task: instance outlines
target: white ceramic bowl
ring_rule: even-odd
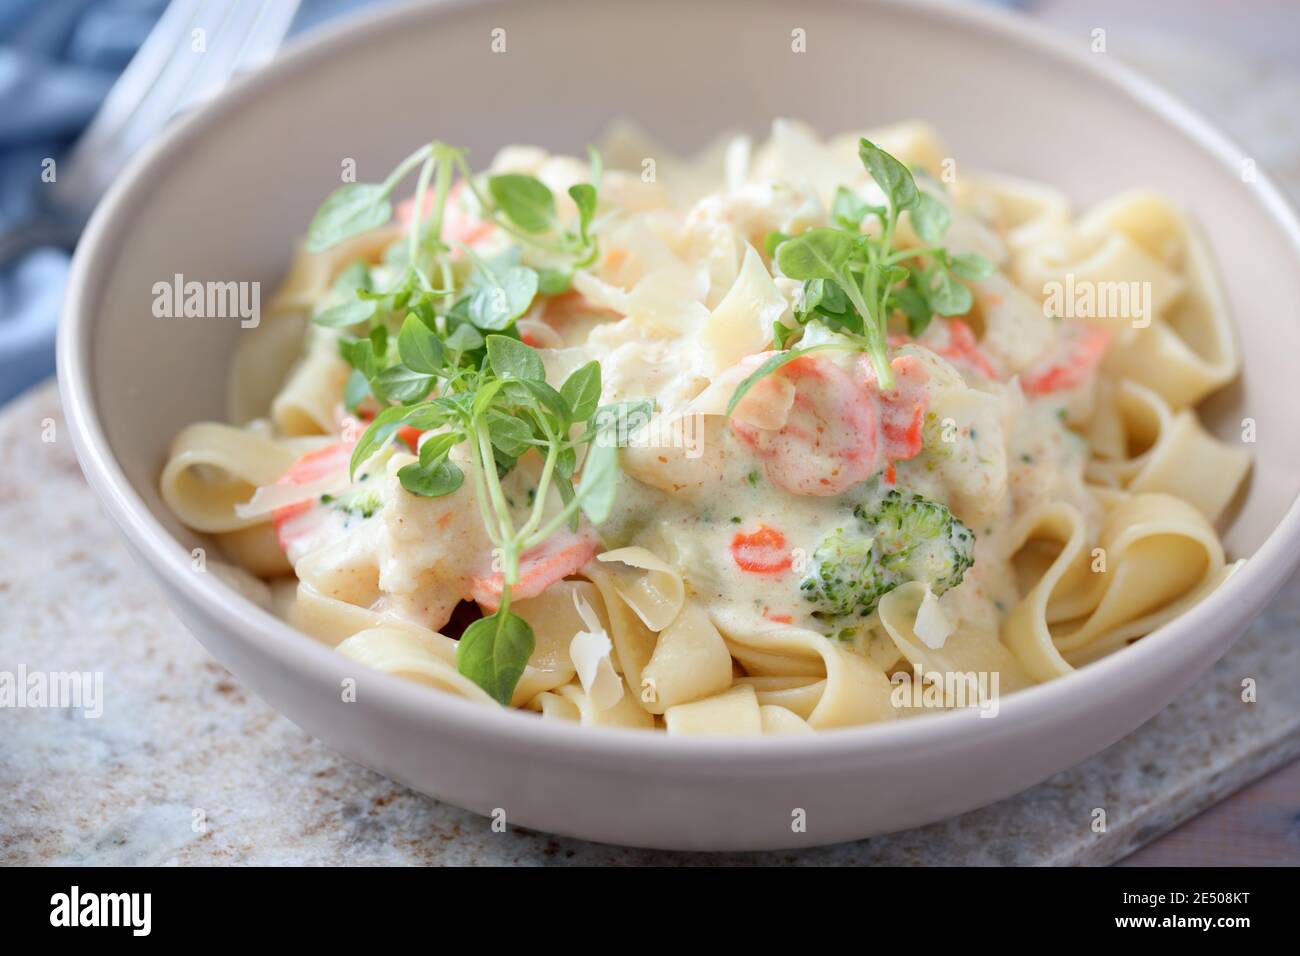
[[[84,469],[139,561],[215,658],[291,720],[348,756],[430,795],[485,814],[502,807],[510,823],[595,840],[665,848],[759,849],[823,844],[931,822],[1008,796],[1092,755],[1148,720],[1218,658],[1286,578],[1300,553],[1300,428],[1293,413],[1300,293],[1300,225],[1265,175],[1245,183],[1240,151],[1184,108],[1088,46],[1089,36],[1055,40],[992,10],[905,3],[865,4],[839,0],[610,3],[600,0],[533,0],[482,4],[451,2],[385,11],[317,35],[176,127],[138,159],[97,212],[76,253],[59,340],[59,371],[65,408]],[[378,177],[415,144],[434,137],[471,146],[480,163],[506,141],[577,150],[620,113],[632,116],[680,147],[697,146],[723,126],[763,130],[774,115],[800,116],[828,133],[920,116],[935,123],[965,166],[1031,176],[1059,185],[1081,204],[1135,185],[1154,185],[1194,211],[1218,257],[1245,354],[1245,379],[1211,401],[1210,424],[1226,437],[1249,415],[1258,422],[1254,472],[1225,537],[1232,554],[1252,559],[1214,595],[1173,624],[1076,675],[1011,696],[995,720],[957,712],[797,739],[687,739],[567,726],[478,706],[378,673],[362,677],[356,703],[342,703],[339,685],[357,666],[251,605],[210,575],[192,573],[188,550],[200,540],[172,520],[157,493],[157,477],[172,435],[189,421],[223,417],[226,361],[241,329],[231,320],[160,320],[151,316],[152,284],[180,272],[188,279],[256,279],[273,289],[317,201],[338,183],[341,160],[354,158],[362,179]],[[505,28],[506,53],[491,53],[492,29]],[[806,30],[807,53],[790,51],[795,28]],[[791,826],[794,809],[806,811],[806,831]]]

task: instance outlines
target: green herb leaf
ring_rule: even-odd
[[[491,195],[498,207],[521,229],[530,233],[545,232],[554,226],[556,216],[554,198],[548,187],[535,177],[517,174],[504,174],[490,177],[488,184]]]
[[[488,365],[499,379],[509,379],[545,381],[545,369],[540,357],[536,351],[519,340],[500,335],[488,335],[486,339]]]
[[[347,328],[368,320],[375,314],[377,302],[370,300],[361,300],[353,298],[348,301],[343,302],[323,310],[312,317],[312,323],[326,327],[337,328]]]
[[[923,289],[910,280],[908,285],[892,290],[892,300],[895,307],[902,310],[907,319],[909,334],[914,337],[919,336],[932,320],[933,311]]]
[[[308,229],[305,250],[312,253],[323,251],[351,237],[386,224],[391,216],[391,205],[388,201],[385,187],[377,184],[349,183],[334,191],[318,209]]]
[[[445,348],[460,352],[470,352],[482,348],[484,344],[484,336],[472,325],[467,322],[455,326],[447,336],[444,342]]]
[[[796,279],[838,279],[845,264],[853,252],[853,240],[841,230],[826,228],[816,228],[781,243],[777,250],[776,259],[781,270],[786,276]]]
[[[576,449],[571,445],[567,445],[556,454],[555,473],[562,479],[571,479],[576,468],[577,460]],[[570,491],[573,491],[570,482]]]
[[[432,435],[421,442],[419,449],[419,462],[422,466],[429,467],[446,458],[453,447],[465,439],[461,433],[452,431]]]
[[[485,416],[492,445],[510,458],[517,459],[533,446],[533,432],[528,422],[492,408]]]
[[[574,371],[565,381],[560,390],[560,394],[569,407],[572,421],[586,421],[594,414],[598,406],[601,392],[601,376],[599,362],[593,360]]]
[[[564,293],[571,287],[572,279],[572,270],[549,268],[538,269],[538,290],[540,294],[547,296],[556,296]]]
[[[372,328],[367,336],[367,340],[370,344],[372,353],[375,357],[377,363],[382,364],[386,361],[388,353],[388,331],[386,326],[379,324]]]
[[[778,231],[772,231],[767,233],[764,239],[764,247],[766,255],[770,258],[774,256],[777,250],[781,244],[790,238],[789,234]]]
[[[468,315],[471,322],[480,329],[496,331],[504,330],[527,311],[538,291],[539,279],[537,272],[529,268],[521,266],[512,266],[498,272],[480,270],[478,274],[478,283],[470,297],[468,308]]]
[[[617,488],[618,458],[618,448],[615,443],[598,437],[592,444],[584,464],[581,478],[577,490],[580,509],[595,524],[600,524],[608,518],[613,506]]]
[[[625,447],[632,436],[643,427],[649,424],[654,411],[654,402],[647,399],[618,401],[599,407],[591,420],[588,431],[582,436],[584,440],[591,439],[610,441],[618,447]],[[613,436],[608,435],[613,430]]]
[[[414,372],[432,376],[445,368],[445,357],[442,343],[436,334],[417,316],[410,313],[403,322],[398,337],[398,350],[402,363]]]
[[[436,383],[435,376],[414,370],[399,362],[384,369],[371,380],[371,386],[378,398],[406,403],[421,401],[429,395]]]
[[[776,349],[781,350],[785,349],[797,330],[786,327],[781,321],[778,320],[773,322],[773,339]]]
[[[368,380],[379,370],[379,364],[373,349],[373,344],[370,338],[358,339],[342,335],[338,340],[338,346],[340,354],[344,361]]]
[[[343,400],[345,407],[348,411],[355,412],[358,407],[371,393],[368,377],[361,371],[353,368],[345,384]]]
[[[505,384],[503,391],[512,400],[525,407],[540,407],[549,418],[555,430],[562,431],[573,421],[571,408],[568,402],[557,391],[544,381],[528,379],[528,380],[512,380]]]
[[[509,706],[515,688],[535,647],[535,637],[528,623],[514,614],[497,612],[473,622],[465,630],[457,646],[456,657],[457,670],[483,689],[503,706]]]
[[[994,264],[979,254],[969,253],[951,257],[949,267],[953,274],[961,278],[976,281],[990,277],[995,271]]]
[[[357,469],[363,464],[382,446],[387,443],[393,433],[405,423],[412,410],[402,406],[392,406],[381,411],[365,430],[353,451],[350,463],[349,477],[354,477]]]
[[[912,176],[907,167],[891,155],[864,138],[860,138],[858,153],[864,166],[881,189],[889,197],[892,208],[896,213],[913,207],[919,194]]]
[[[939,270],[938,281],[929,294],[930,303],[936,313],[946,316],[964,315],[969,312],[973,304],[972,295],[969,289],[944,270]]]
[[[836,189],[831,209],[831,220],[846,229],[856,232],[860,230],[862,221],[873,208],[853,192],[845,187],[841,186]]]
[[[946,206],[928,193],[918,192],[916,202],[910,212],[912,226],[919,237],[928,244],[937,244],[950,226],[950,214]]]
[[[445,459],[426,466],[420,463],[410,463],[398,470],[399,481],[405,490],[420,497],[441,497],[456,491],[464,482],[464,472],[455,464]]]
[[[586,183],[580,183],[570,187],[568,192],[578,209],[579,215],[579,234],[584,245],[589,241],[588,230],[596,211],[597,201],[597,194],[594,186]]]

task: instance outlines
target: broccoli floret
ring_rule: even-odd
[[[823,620],[870,615],[885,594],[909,581],[922,581],[938,595],[959,584],[973,561],[974,534],[944,506],[917,495],[891,490],[873,511],[859,505],[853,510],[854,520],[849,526],[835,529],[824,538],[812,555],[811,567],[800,586],[805,599],[817,606],[812,615]]]

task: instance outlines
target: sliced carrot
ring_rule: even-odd
[[[743,571],[760,574],[778,574],[790,570],[794,560],[787,546],[786,538],[781,532],[766,525],[761,525],[757,531],[749,533],[736,533],[731,544],[731,551],[734,561]]]

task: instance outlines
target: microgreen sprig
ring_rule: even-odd
[[[573,371],[558,391],[546,383],[543,362],[536,351],[516,338],[499,334],[486,335],[481,366],[462,365],[453,350],[416,316],[406,319],[397,340],[403,367],[431,376],[444,386],[438,397],[386,408],[371,422],[353,452],[351,467],[354,472],[405,426],[437,431],[420,442],[418,460],[399,468],[398,478],[408,493],[435,498],[455,491],[464,483],[464,469],[449,457],[456,446],[465,446],[484,527],[499,557],[503,581],[499,609],[469,626],[461,638],[457,654],[457,668],[506,705],[535,644],[528,623],[510,612],[511,589],[519,582],[521,557],[567,525],[576,529],[580,513],[596,524],[603,522],[612,508],[617,479],[617,445],[611,424],[634,414],[645,414],[648,403],[600,407],[600,366],[594,360]],[[530,508],[519,522],[501,481],[523,455],[534,449],[542,456],[542,467]],[[580,477],[574,486],[579,451],[586,449]],[[548,513],[554,490],[561,504]]]
[[[785,276],[803,281],[795,312],[800,328],[814,318],[853,343],[851,347],[870,356],[881,389],[893,388],[893,373],[888,360],[888,323],[897,310],[907,317],[910,335],[920,335],[934,314],[961,315],[971,308],[971,293],[958,279],[980,279],[992,274],[992,265],[978,255],[952,255],[939,244],[951,223],[947,206],[918,187],[908,167],[865,138],[859,139],[859,158],[887,199],[887,206],[871,205],[846,188],[837,189],[831,208],[832,227],[814,228],[796,236],[769,233],[765,248]],[[770,358],[738,385],[727,408],[730,414],[756,382],[799,356],[828,346],[806,348],[790,347],[799,332],[778,322],[774,328],[774,342],[784,352]],[[925,245],[901,250],[893,245],[901,213],[908,211],[913,230]],[[871,218],[879,225],[874,233],[862,231]]]
[[[510,610],[512,588],[519,583],[521,557],[567,525],[576,532],[582,515],[597,525],[608,517],[615,495],[620,421],[649,415],[650,401],[600,406],[600,366],[594,360],[574,371],[557,390],[547,383],[541,355],[521,341],[514,323],[530,309],[538,294],[557,294],[567,288],[574,271],[595,261],[599,247],[592,229],[601,172],[599,155],[591,153],[591,181],[568,189],[579,216],[571,227],[561,222],[552,192],[537,178],[513,173],[486,177],[486,195],[465,162],[465,152],[434,141],[411,153],[379,184],[346,184],[327,198],[310,225],[305,249],[316,253],[390,221],[391,195],[400,182],[418,168],[414,210],[404,242],[393,246],[387,259],[399,275],[386,289],[376,289],[373,272],[363,262],[347,267],[335,282],[328,307],[314,315],[315,323],[341,330],[338,348],[351,368],[344,399],[351,410],[371,395],[382,405],[353,449],[351,474],[376,454],[389,450],[398,430],[406,426],[424,432],[416,459],[397,470],[404,490],[420,497],[441,497],[459,490],[470,472],[484,528],[499,557],[503,580],[499,609],[468,626],[458,643],[457,669],[506,705],[536,644],[529,624]],[[463,245],[457,246],[472,267],[460,286],[441,229],[454,174],[461,175],[488,218],[521,243],[490,259]],[[518,516],[501,482],[530,451],[543,459],[530,507]],[[549,256],[548,266],[536,269],[523,263],[524,248]],[[435,195],[429,215],[422,215],[430,188]]]

